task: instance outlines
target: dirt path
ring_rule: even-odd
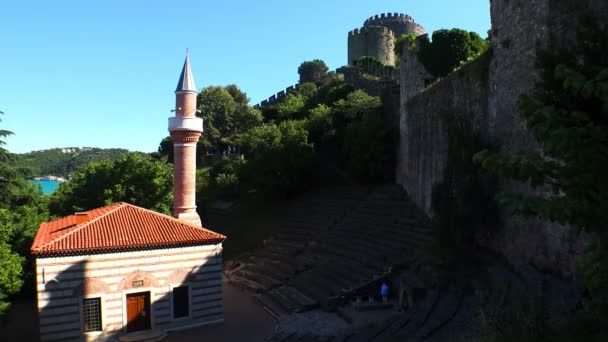
[[[263,341],[272,334],[275,324],[274,318],[263,309],[251,295],[238,289],[224,281],[223,289],[224,305],[224,323],[192,329],[187,331],[176,332],[170,333],[167,342],[198,342],[203,340],[207,342],[224,341]]]

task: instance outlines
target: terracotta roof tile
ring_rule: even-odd
[[[80,254],[88,252],[93,253],[97,252],[169,247],[173,246],[218,244],[225,240],[225,236],[206,229],[179,220],[169,216],[126,203],[121,202],[115,204],[43,223],[40,226],[31,249],[33,255]],[[82,222],[82,215],[86,215],[86,221]]]

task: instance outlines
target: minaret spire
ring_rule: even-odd
[[[169,132],[174,145],[174,195],[173,216],[201,227],[201,222],[196,210],[196,200],[195,196],[196,184],[196,146],[203,129],[203,120],[196,117],[196,103],[197,93],[189,62],[188,50],[186,50],[186,59],[175,91],[176,99],[175,117],[169,118]]]
[[[186,58],[182,70],[175,92],[186,91],[191,91],[196,93],[196,89],[190,66],[188,52],[186,52]]]

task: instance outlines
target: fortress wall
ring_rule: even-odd
[[[354,63],[359,57],[366,56],[371,56],[377,59],[386,65],[394,65],[394,34],[389,28],[378,26],[371,26],[351,31],[348,35],[348,65],[354,65]]]
[[[276,104],[278,102],[289,93],[299,89],[300,85],[299,82],[298,84],[287,87],[286,89],[278,92],[270,97],[266,100],[264,100],[258,105],[261,107],[265,107]]]
[[[394,66],[395,64],[394,55],[395,57],[394,48],[394,37],[393,33],[389,28],[376,26],[366,28],[367,51],[367,55],[376,57],[381,62],[386,65]]]
[[[400,127],[400,157],[398,161],[397,182],[402,185],[414,202],[430,216],[432,216],[431,203],[431,196],[433,185],[441,181],[447,161],[448,141],[448,132],[442,116],[462,115],[472,123],[472,127],[483,136],[487,130],[487,107],[486,103],[488,93],[486,80],[480,76],[479,69],[483,67],[484,60],[479,60],[465,66],[424,91],[420,92],[424,85],[424,78],[413,78],[409,75],[402,74],[402,97],[410,98],[401,110]],[[420,74],[424,76],[424,69],[418,69]],[[413,67],[418,68],[412,61]]]
[[[536,47],[552,49],[573,43],[577,25],[575,11],[581,9],[588,9],[602,21],[608,14],[608,5],[605,1],[589,0],[533,0],[522,3],[504,0],[494,0],[491,7],[492,25],[492,47],[494,55],[490,66],[489,133],[505,152],[512,153],[520,149],[535,149],[539,146],[528,130],[517,107],[518,95],[531,92],[537,77],[534,66]],[[566,274],[571,271],[576,259],[583,253],[586,237],[575,238],[568,227],[550,223],[536,219],[512,218],[505,213],[506,220],[498,236],[488,237],[485,241],[489,247],[512,259],[519,258],[527,259],[542,268],[557,270]],[[532,192],[529,188],[519,183],[505,181],[500,185],[502,190]]]
[[[429,214],[432,185],[441,179],[446,160],[447,134],[438,116],[443,110],[456,108],[469,115],[481,133],[499,146],[502,151],[512,153],[519,149],[535,149],[539,146],[526,127],[517,105],[519,94],[531,92],[537,77],[534,65],[536,48],[554,48],[573,43],[576,26],[575,9],[589,8],[600,20],[608,15],[608,2],[597,0],[531,0],[527,1],[507,0],[492,0],[491,5],[492,28],[491,33],[492,56],[489,63],[487,84],[480,83],[471,73],[471,69],[465,67],[416,96],[421,87],[420,70],[404,51],[401,63],[401,96],[400,141],[397,168],[397,182],[403,185],[415,202]],[[504,223],[498,232],[479,237],[481,243],[512,260],[521,259],[528,260],[538,267],[569,274],[575,261],[583,252],[587,237],[574,237],[570,228],[535,219],[525,219],[513,217],[507,212],[502,212]],[[502,181],[499,186],[501,191],[532,191],[527,187],[515,182]]]
[[[395,36],[398,37],[405,33],[406,34],[412,32],[416,33],[417,35],[424,34],[425,32],[424,28],[414,21],[414,19],[410,16],[405,14],[395,13],[384,13],[371,17],[365,21],[364,26],[381,26],[386,27],[390,29],[394,32]]]
[[[356,60],[360,57],[367,55],[367,50],[366,39],[365,35],[360,34],[360,29],[356,29],[348,33],[348,58],[347,65],[354,65]]]

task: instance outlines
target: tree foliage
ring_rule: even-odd
[[[398,57],[394,60],[398,61],[400,60],[399,58],[401,54],[401,50],[403,46],[403,45],[407,40],[409,48],[416,48],[416,34],[412,32],[412,33],[407,34],[403,34],[399,37],[395,38],[394,49],[395,56]]]
[[[45,150],[37,151],[16,155],[8,163],[18,169],[29,170],[30,176],[56,175],[66,177],[70,176],[75,169],[88,163],[109,160],[116,160],[129,151],[125,149],[112,148],[108,149],[96,148],[87,148],[70,147],[66,148],[56,148]]]
[[[6,144],[4,140],[0,139],[0,161],[7,161],[8,151],[2,147]],[[6,130],[0,130],[0,138],[4,138],[14,134],[13,132]],[[5,114],[1,111],[0,112],[0,116],[1,115]]]
[[[285,121],[278,125],[268,124],[257,127],[242,135],[239,142],[247,161],[243,167],[241,173],[246,181],[254,187],[271,196],[288,196],[301,190],[309,184],[311,175],[314,174],[314,146],[308,142],[308,133],[305,128],[303,121]]]
[[[301,64],[298,69],[298,72],[300,76],[300,83],[311,82],[316,82],[322,79],[327,73],[329,69],[325,62],[319,59],[315,59],[311,61],[306,61]]]
[[[170,215],[172,203],[173,174],[171,165],[134,153],[130,153],[115,161],[107,161],[88,164],[76,171],[71,181],[62,183],[51,197],[50,208],[53,214],[63,216],[100,207],[122,201]]]
[[[203,89],[197,98],[199,112],[197,115],[204,119],[204,130],[199,142],[197,151],[201,151],[199,161],[205,154],[219,154],[229,146],[233,146],[238,138],[240,134],[262,123],[263,119],[261,111],[255,108],[249,107],[249,99],[246,94],[234,84],[223,87],[219,86],[211,86]]]
[[[24,284],[33,287],[33,270],[29,250],[34,236],[40,223],[48,219],[47,199],[33,183],[24,179],[21,171],[11,166],[4,159],[0,161],[0,316],[7,312],[10,307],[11,297],[19,292]],[[2,152],[8,157],[12,157],[7,150]]]
[[[467,32],[463,30],[454,28],[450,30],[443,29],[433,32],[432,37],[432,41],[427,40],[421,40],[417,54],[420,61],[431,74],[436,77],[445,77],[455,68],[463,63],[473,59],[485,52],[489,47],[489,42],[483,39],[476,32]]]

